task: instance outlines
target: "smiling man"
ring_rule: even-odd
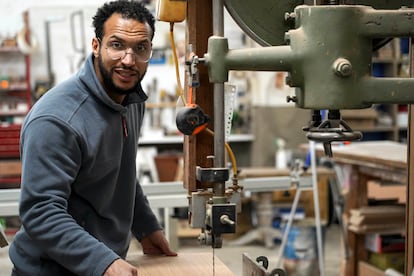
[[[145,254],[162,254],[175,257],[175,252],[171,251],[160,226],[148,203],[136,178],[135,160],[147,96],[142,89],[140,83],[145,74],[151,54],[151,43],[154,33],[154,17],[140,2],[122,0],[107,3],[98,9],[93,21],[96,36],[92,41],[92,52],[79,73],[48,91],[32,108],[23,125],[21,133],[21,150],[22,172],[20,214],[22,226],[10,246],[9,254],[14,266],[12,275],[83,275],[138,275],[138,269],[124,261],[132,235],[140,241]]]

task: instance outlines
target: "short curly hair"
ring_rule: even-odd
[[[121,14],[123,18],[136,20],[142,23],[148,23],[152,30],[151,41],[154,36],[155,30],[155,20],[153,16],[147,8],[140,2],[132,0],[120,0],[108,2],[99,8],[96,13],[93,17],[93,26],[95,29],[95,36],[100,39],[102,39],[104,35],[104,25],[108,18],[112,16],[115,12]]]

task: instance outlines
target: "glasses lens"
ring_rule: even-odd
[[[148,50],[144,52],[143,51],[137,52],[139,53],[131,52],[127,52],[127,50],[119,50],[113,49],[108,47],[107,50],[108,55],[111,59],[116,60],[122,59],[125,58],[126,55],[129,54],[133,55],[133,56],[137,62],[148,62],[150,59],[152,55],[152,50]]]
[[[124,59],[127,54],[131,54],[135,60],[135,61],[140,62],[148,62],[150,59],[152,55],[152,50],[151,46],[146,46],[148,45],[142,46],[135,48],[131,48],[131,50],[129,53],[128,50],[129,48],[126,49],[124,48],[119,49],[112,46],[109,46],[105,47],[107,51],[108,56],[112,59],[115,60]]]
[[[149,61],[152,55],[152,51],[153,50],[149,49],[148,50],[136,53],[136,58],[138,61],[145,62]]]
[[[107,50],[108,55],[111,59],[116,60],[125,58],[126,52],[125,50],[118,50],[108,47]]]

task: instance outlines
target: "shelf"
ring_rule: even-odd
[[[11,158],[9,157],[15,158],[19,157],[19,140],[21,125],[15,124],[6,125],[4,126],[0,124],[0,158]]]
[[[10,43],[0,46],[0,62],[3,73],[1,77],[0,98],[0,161],[2,169],[0,172],[0,189],[4,189],[17,186],[20,186],[21,171],[20,162],[20,138],[21,124],[32,106],[33,101],[32,97],[31,76],[31,55],[25,52],[15,43]],[[29,29],[28,20],[25,20],[25,28]]]
[[[392,63],[396,62],[396,60],[392,58],[373,58],[372,61],[372,63],[385,63],[394,64]]]
[[[5,116],[3,117],[10,116],[25,116],[27,113],[27,111],[20,111],[17,110],[13,111],[0,111],[0,116]]]
[[[15,92],[19,91],[23,92],[27,92],[28,86],[29,85],[25,82],[10,82],[9,87],[6,89],[2,89],[1,88],[0,93]]]
[[[367,128],[363,128],[357,129],[359,128],[354,128],[354,130],[364,132],[392,132],[394,131],[394,127],[392,126],[376,126],[378,127]]]
[[[21,124],[10,124],[4,125],[0,124],[0,132],[4,131],[8,131],[19,130],[21,129]],[[1,138],[1,134],[0,136]]]
[[[142,145],[149,145],[170,144],[182,144],[184,140],[184,136],[175,136],[153,137],[146,137],[144,136],[139,139],[139,144]],[[231,143],[234,142],[249,142],[253,141],[254,137],[253,135],[249,134],[236,134],[234,135],[230,135],[229,141],[227,141]]]
[[[177,106],[175,102],[156,103],[152,103],[148,102],[147,104],[146,102],[146,108],[149,109],[166,108],[176,108]]]
[[[0,47],[0,53],[19,53],[23,54],[17,46],[16,47],[10,46],[6,46],[4,47]]]
[[[0,177],[0,184],[16,184],[20,183],[21,179],[20,177]]]

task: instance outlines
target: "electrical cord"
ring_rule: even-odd
[[[184,95],[181,83],[177,53],[175,45],[174,32],[174,22],[170,22],[170,41],[172,49],[174,60],[176,76],[178,89],[178,94],[184,105],[184,106],[187,105]],[[234,153],[231,148],[229,144],[225,141],[225,147],[230,158],[232,165],[233,173],[233,177],[236,178],[238,173],[237,162]],[[193,99],[193,91],[192,87],[189,87],[189,104],[191,104]],[[206,127],[205,131],[212,136],[214,136],[214,132]]]
[[[179,96],[183,103],[183,105],[186,105],[186,100],[185,100],[181,82],[179,70],[179,65],[176,48],[175,46],[174,31],[174,22],[170,22],[170,41],[172,49],[174,60],[175,68],[176,78],[178,89],[178,96]]]
[[[237,177],[238,172],[237,163],[234,153],[231,148],[229,144],[226,141],[225,145],[226,149],[231,161],[233,169],[233,176],[236,177]],[[212,136],[214,136],[214,132],[208,128],[206,128],[205,131]]]

